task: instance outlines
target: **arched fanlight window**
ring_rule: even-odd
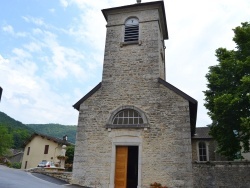
[[[137,128],[142,128],[146,129],[149,128],[149,123],[145,113],[140,109],[134,106],[126,105],[128,106],[122,106],[118,108],[114,111],[111,114],[106,125],[106,128],[108,128],[110,132],[112,128],[113,129],[129,129],[134,128],[139,129]]]
[[[198,146],[199,152],[199,161],[207,161],[207,150],[206,143],[204,142],[199,142]]]
[[[133,109],[125,109],[120,111],[113,117],[112,124],[115,125],[134,125],[143,124],[143,119],[137,111]]]
[[[125,23],[125,27],[124,42],[129,42],[138,41],[139,39],[139,20],[136,18],[131,18],[127,19]]]

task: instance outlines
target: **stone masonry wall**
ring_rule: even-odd
[[[193,163],[194,188],[250,188],[250,162],[234,162],[228,161],[220,162],[198,162]],[[69,183],[72,183],[71,178],[72,180],[72,172],[49,172],[42,168],[34,168],[26,171],[34,173],[39,173],[43,174],[63,180]]]
[[[157,79],[163,75],[161,54],[162,43],[160,35],[159,22],[157,21],[159,17],[157,9],[150,10],[149,8],[145,10],[126,12],[118,14],[113,14],[108,16],[107,36],[105,49],[102,87],[80,105],[73,171],[72,183],[92,187],[112,188],[114,183],[113,178],[114,141],[122,137],[127,143],[130,140],[140,140],[141,158],[139,159],[141,167],[141,188],[148,188],[150,184],[156,181],[171,188],[193,188],[192,169],[191,133],[190,128],[189,105],[188,101],[184,99],[158,82]],[[113,129],[110,131],[105,128],[112,113],[122,106],[129,106],[127,105],[136,107],[143,111],[148,120],[149,126],[148,130],[140,129]],[[120,46],[123,36],[123,25],[126,19],[132,16],[136,16],[140,21],[140,36],[141,44],[137,44]]]
[[[188,106],[188,102],[155,81],[153,88],[149,89],[134,88],[135,95],[128,95],[125,91],[118,96],[116,92],[112,93],[104,87],[99,90],[81,105],[77,135],[73,173],[73,178],[80,184],[91,187],[97,183],[105,187],[109,185],[111,166],[112,140],[115,133],[126,136],[134,135],[138,135],[138,138],[142,139],[142,187],[146,187],[151,183],[157,181],[162,183],[171,187],[192,187],[192,181],[191,144],[189,118]],[[132,105],[144,111],[149,121],[150,128],[146,131],[142,129],[112,129],[110,133],[105,127],[112,112],[118,108],[125,105]],[[117,97],[111,96],[116,94]]]
[[[112,84],[112,89],[116,90],[118,84],[136,84],[161,77],[164,71],[162,64],[162,60],[160,56],[163,46],[161,39],[161,34],[159,28],[159,24],[157,20],[159,19],[158,10],[145,10],[143,11],[134,12],[130,13],[126,12],[109,16],[109,20],[107,25],[107,29],[105,51],[104,57],[103,76],[102,81],[104,86]],[[123,41],[124,33],[124,24],[125,20],[130,17],[137,17],[140,23],[139,26],[139,39],[141,42],[141,44],[129,45],[120,46]]]
[[[193,163],[193,172],[194,184],[194,188],[249,188],[250,186],[250,162],[211,162],[203,163],[199,162],[201,163]]]

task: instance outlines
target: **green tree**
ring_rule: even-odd
[[[66,154],[65,155],[69,158],[66,159],[66,163],[73,164],[74,156],[74,154],[75,146],[71,145],[72,146],[68,146],[66,149]]]
[[[0,126],[0,133],[1,137],[0,146],[0,156],[5,156],[8,152],[8,150],[12,147],[13,143],[13,139],[11,134],[8,133],[8,129],[5,127],[1,125]]]
[[[23,130],[17,129],[18,130],[14,130],[12,131],[13,139],[14,143],[13,148],[17,149],[25,147],[24,146],[24,144],[31,135],[27,130]]]
[[[208,82],[206,91],[204,91],[205,97],[205,107],[209,110],[208,114],[211,118],[213,122],[211,126],[210,133],[218,143],[217,151],[221,154],[228,157],[229,160],[243,157],[241,156],[241,152],[242,148],[245,152],[249,151],[250,129],[250,23],[245,22],[233,30],[235,35],[233,40],[236,44],[236,50],[228,50],[224,48],[220,48],[216,50],[216,56],[219,64],[214,66],[209,67],[209,71],[206,76]]]

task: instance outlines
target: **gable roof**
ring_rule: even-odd
[[[67,145],[67,146],[71,145],[75,145],[74,144],[58,138],[42,134],[38,133],[33,133],[29,139],[24,143],[24,146],[26,146],[33,138],[37,136],[41,136],[43,138],[47,138],[45,139],[50,140],[56,143],[63,145]]]
[[[158,78],[158,82],[160,83],[169,89],[173,91],[179,95],[180,96],[189,101],[189,105],[190,121],[191,131],[191,135],[194,135],[195,133],[196,128],[197,110],[198,104],[197,100],[196,100],[191,97],[174,86],[164,80],[160,78]],[[98,90],[101,88],[102,84],[101,82],[96,86],[89,92],[76,103],[72,106],[79,111],[80,107],[80,105],[92,95]]]
[[[76,103],[73,105],[74,108],[79,111],[80,107],[80,105],[92,95],[100,88],[101,88],[102,82],[101,82],[97,85],[89,92]]]
[[[196,126],[197,112],[198,103],[197,100],[194,99],[185,93],[169,83],[164,80],[160,78],[158,78],[158,82],[160,83],[177,94],[185,99],[189,101],[189,105],[190,121],[191,131],[191,135],[194,135],[195,133]]]
[[[106,21],[108,20],[108,14],[112,12],[117,12],[121,10],[130,10],[134,8],[136,9],[145,6],[154,6],[158,8],[160,16],[163,19],[160,19],[160,23],[162,28],[162,31],[164,39],[168,39],[167,21],[166,20],[165,9],[164,2],[162,1],[154,1],[152,2],[138,3],[130,5],[115,7],[101,10],[104,16]]]
[[[193,136],[192,139],[212,139],[212,136],[209,135],[210,127],[198,127],[196,128],[196,132]]]

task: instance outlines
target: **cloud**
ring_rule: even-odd
[[[35,28],[33,29],[32,30],[32,34],[38,35],[43,33],[43,31],[39,28]]]
[[[124,2],[112,0],[95,1],[83,0],[60,0],[61,4],[68,8],[72,5],[76,5],[81,11],[80,15],[76,18],[74,22],[71,26],[68,31],[69,34],[75,37],[79,41],[85,42],[86,43],[97,51],[96,54],[103,54],[103,51],[105,42],[105,38],[106,22],[101,12],[101,9],[107,8],[113,6],[117,6],[124,5]],[[128,5],[129,3],[133,4],[136,2],[132,0],[127,0]]]
[[[27,22],[28,23],[32,23],[39,26],[47,26],[43,20],[43,18],[38,18],[30,16],[22,16],[23,20]]]
[[[249,10],[250,6],[247,0],[240,0],[240,2],[223,0],[219,1],[201,1],[197,0],[187,1],[176,1],[164,0],[167,20],[169,36],[169,40],[165,41],[166,49],[166,76],[168,81],[194,98],[198,100],[199,104],[198,111],[198,117],[197,126],[204,126],[212,122],[207,115],[207,111],[204,106],[204,94],[201,92],[206,90],[206,84],[207,82],[205,76],[208,71],[208,67],[218,63],[215,56],[215,50],[220,47],[225,47],[228,49],[234,49],[235,45],[232,39],[234,34],[232,29],[237,26],[242,22],[249,20],[250,13]]]
[[[38,43],[34,42],[30,42],[29,44],[24,44],[24,49],[25,47],[28,51],[33,52],[40,52],[42,47],[42,45]]]
[[[65,8],[68,7],[69,4],[67,0],[60,0],[61,5]]]
[[[47,65],[47,69],[46,76],[55,79],[65,79],[70,75],[77,78],[78,79],[85,79],[85,75],[87,75],[87,71],[84,71],[83,66],[81,66],[83,59],[84,61],[84,56],[82,52],[80,52],[77,50],[60,45],[57,40],[57,36],[56,35],[51,33],[52,32],[45,31],[42,35],[42,48],[43,48],[50,52],[51,56],[44,59]],[[40,48],[41,50],[41,46],[40,44]]]
[[[2,30],[11,34],[14,34],[14,31],[12,26],[10,25],[5,25],[7,26],[3,26],[2,29]]]
[[[48,12],[55,13],[55,9],[53,8],[52,8],[48,10],[50,11]]]
[[[25,123],[42,123],[56,122],[61,123],[76,124],[76,119],[73,123],[72,116],[76,116],[76,112],[71,108],[72,101],[67,98],[59,93],[53,91],[50,83],[43,78],[36,75],[37,67],[35,63],[27,60],[20,65],[20,62],[16,61],[18,57],[25,61],[25,57],[21,53],[17,53],[16,56],[9,59],[4,58],[0,54],[0,71],[1,69],[0,79],[1,85],[4,90],[1,103],[1,108],[6,109],[5,112],[13,117],[18,117],[18,121],[19,120]]]
[[[8,54],[0,54],[0,82],[4,90],[1,107],[18,119],[26,123],[47,123],[51,122],[58,123],[76,124],[78,112],[73,109],[72,105],[100,81],[105,42],[106,22],[101,12],[102,9],[136,3],[135,0],[118,1],[114,0],[93,1],[85,0],[60,0],[59,7],[44,10],[53,14],[53,16],[62,13],[70,13],[71,17],[67,17],[64,22],[63,17],[55,24],[43,14],[22,16],[22,25],[26,26],[20,29],[19,25],[7,24],[3,25],[1,29],[10,40],[12,36],[19,44],[10,49]],[[199,101],[197,126],[204,126],[212,121],[206,116],[206,110],[203,106],[203,100],[204,96],[202,92],[206,89],[206,82],[205,75],[208,71],[208,67],[217,63],[213,52],[219,47],[226,47],[232,50],[235,45],[232,41],[233,33],[232,29],[250,17],[250,5],[247,0],[232,1],[222,0],[201,1],[197,0],[185,1],[176,1],[164,0],[168,26],[169,40],[165,41],[166,49],[166,80]]]
[[[53,55],[52,56],[52,62],[53,62],[52,66],[53,66],[51,70],[53,71],[53,75],[57,78],[66,78],[70,72],[71,73],[75,76],[79,78],[81,75],[85,75],[86,74],[82,68],[78,63],[80,61],[84,59],[84,56],[76,51],[72,49],[68,49],[68,48],[57,45],[52,45],[54,46],[50,46],[51,51]]]
[[[5,32],[10,34],[15,37],[26,37],[27,35],[27,33],[23,32],[15,32],[13,27],[10,25],[6,25],[2,27],[2,30]]]
[[[26,51],[22,49],[16,48],[14,48],[12,52],[17,56],[18,56],[19,61],[20,59],[29,58],[31,57],[31,54]]]
[[[4,58],[0,53],[0,81],[1,85],[4,89],[3,97],[1,103],[2,109],[6,109],[5,112],[10,115],[25,123],[46,123],[55,122],[65,124],[77,124],[77,112],[71,107],[79,97],[79,93],[77,94],[72,91],[72,95],[68,94],[70,86],[65,84],[71,84],[74,77],[76,82],[82,84],[89,78],[93,76],[96,68],[86,62],[84,52],[79,50],[79,48],[70,46],[60,41],[63,36],[68,34],[62,29],[46,23],[43,19],[30,16],[26,16],[22,19],[31,25],[34,24],[31,28],[30,33],[26,33],[27,40],[23,41],[18,47],[14,47],[8,55],[8,59]],[[1,29],[5,32],[15,36],[17,33],[11,25],[6,25]],[[67,88],[67,92],[59,89],[62,85]]]

